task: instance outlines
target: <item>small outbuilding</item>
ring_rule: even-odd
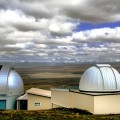
[[[23,95],[18,98],[17,99],[17,110],[27,110],[28,106],[28,94],[24,93],[26,94]]]
[[[76,108],[86,110],[94,114],[120,114],[120,76],[119,72],[110,65],[106,64],[98,64],[86,70],[82,76],[80,80],[79,86],[79,90],[65,89],[52,89],[51,94],[51,100],[53,105],[58,105],[62,107],[71,108]]]
[[[7,109],[15,109],[16,107],[16,99],[24,93],[24,89],[23,82],[20,76],[14,69],[11,65],[1,65],[0,68],[0,109],[4,110]]]
[[[25,94],[17,99],[17,109],[20,110],[40,110],[45,109],[43,110],[48,109],[52,109],[51,96],[51,91],[47,90],[40,89],[36,88],[32,88],[28,90],[27,90]]]

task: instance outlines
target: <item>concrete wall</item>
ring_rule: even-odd
[[[120,95],[107,95],[103,96],[95,96],[94,99],[94,114],[120,114]]]
[[[58,105],[62,107],[70,108],[71,106],[71,102],[70,95],[68,91],[62,91],[56,90],[52,90],[51,93],[51,97],[52,95],[51,99],[52,103],[56,105]]]
[[[36,95],[28,94],[28,110],[36,110],[47,109],[51,109],[52,107],[51,98],[47,97],[40,96]],[[35,106],[35,103],[40,103],[40,106]]]
[[[70,92],[70,98],[71,104],[71,108],[76,108],[86,110],[92,113],[94,113],[94,96],[87,95],[78,93]]]
[[[52,98],[51,100],[53,104],[58,105],[62,107],[71,108],[76,108],[86,110],[94,114],[120,114],[120,93],[119,95],[115,94],[117,95],[103,95],[95,96],[79,93],[72,92],[60,90],[52,90]]]
[[[86,95],[73,92],[66,91],[52,90],[51,95],[52,93],[52,97],[51,99],[52,103],[63,107],[70,108],[76,108],[80,109],[87,110],[92,113],[94,113],[94,96]]]

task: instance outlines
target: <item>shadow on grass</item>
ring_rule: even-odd
[[[54,108],[53,110],[68,111],[67,112],[75,113],[79,113],[81,115],[93,115],[93,114],[85,110],[83,110],[75,108]]]

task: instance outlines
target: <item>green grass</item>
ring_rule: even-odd
[[[75,109],[71,109],[62,108],[58,109],[45,110],[33,111],[20,111],[12,110],[0,111],[0,120],[120,120],[120,115],[93,115],[90,113],[86,111]]]

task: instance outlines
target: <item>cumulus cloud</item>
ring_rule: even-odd
[[[63,1],[59,0],[48,0],[50,1],[44,0],[33,0],[35,1],[29,0],[1,0],[0,3],[0,7],[3,9],[16,9],[20,10],[26,14],[26,15],[33,16],[36,18],[50,18],[57,15],[63,15],[68,16],[72,18],[88,21],[98,22],[105,21],[117,21],[120,19],[120,15],[119,10],[120,12],[120,6],[119,8],[120,1],[118,0],[113,0],[115,1],[109,0],[102,0],[98,1],[94,0],[67,0]]]
[[[86,21],[94,23],[109,22],[114,22],[120,20],[120,6],[119,8],[120,0],[98,0],[100,1],[94,0],[63,0],[65,1],[57,0],[8,0],[1,0],[0,3],[0,51],[0,55],[1,59],[8,60],[19,60],[24,61],[26,60],[54,62],[81,62],[102,61],[100,62],[107,61],[119,61],[120,45],[120,27],[111,28],[107,27],[96,29],[81,31],[76,31],[78,25],[81,27],[80,25],[82,21],[86,22]],[[107,58],[105,57],[107,54]]]
[[[120,38],[120,27],[115,27],[117,28],[105,28],[95,29],[83,31],[78,32],[74,32],[72,36],[74,40],[75,41],[80,42],[81,41],[85,42],[88,41],[86,42],[93,41],[102,41],[107,42],[107,41],[111,42],[109,41],[114,42],[119,42]]]
[[[119,10],[120,10],[120,6],[119,8],[120,1],[116,0],[112,1],[113,0],[102,0],[98,1],[94,0],[78,0],[78,3],[76,4],[72,4],[71,6],[71,4],[61,7],[63,8],[62,11],[63,12],[70,17],[83,20],[84,21],[99,22],[103,22],[108,21],[106,22],[115,21],[119,21],[120,17]]]

